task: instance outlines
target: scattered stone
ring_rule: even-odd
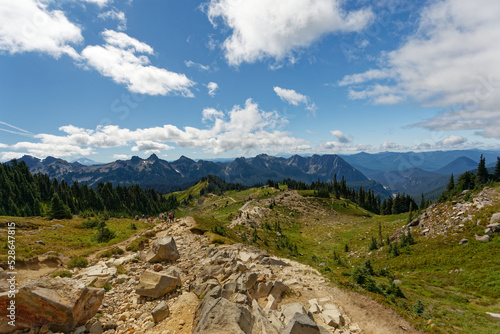
[[[160,264],[156,263],[155,265],[154,263],[153,270],[156,272],[162,271],[163,270],[163,266]]]
[[[496,223],[496,222],[500,221],[500,212],[493,214],[490,220],[490,224]]]
[[[495,320],[500,321],[500,314],[488,312],[485,313]]]
[[[269,295],[268,297],[268,301],[265,307],[266,309],[275,310],[276,310],[277,306],[277,302],[276,298],[272,295]]]
[[[287,324],[282,334],[320,334],[320,331],[318,325],[306,315],[299,313],[295,313],[291,319]]]
[[[176,287],[181,285],[181,281],[178,277],[174,277],[166,274],[156,272],[148,270],[141,275],[140,280],[140,284],[136,289],[136,293],[142,296],[150,297],[154,298],[158,298],[176,289]]]
[[[476,240],[485,242],[489,242],[491,239],[489,235],[477,236],[476,234],[475,238]]]
[[[342,327],[345,323],[345,321],[339,309],[335,305],[331,304],[326,304],[322,313],[321,314],[326,324],[335,328]]]
[[[319,304],[317,299],[312,299],[308,301],[308,302],[310,306],[309,311],[310,312],[314,314],[318,314],[318,313],[322,312],[323,309]]]
[[[180,257],[175,241],[172,237],[162,237],[155,240],[149,251],[145,253],[141,253],[142,257],[146,262],[153,263],[163,261],[169,261],[173,262],[177,261]]]
[[[153,317],[154,321],[155,324],[160,322],[169,316],[170,314],[169,308],[165,301],[163,301],[155,307],[151,313]]]
[[[492,223],[488,225],[487,224],[487,228],[491,229],[491,231],[495,232],[499,232],[500,230],[500,223]]]
[[[468,244],[468,240],[465,238],[463,239],[461,239],[459,243],[459,245],[467,245]]]
[[[97,321],[90,327],[89,332],[91,334],[102,334],[103,332],[103,330],[102,325],[100,321]]]
[[[397,279],[392,282],[397,285],[403,284],[402,283],[402,281]]]
[[[284,322],[286,324],[291,321],[295,314],[297,313],[305,315],[312,319],[312,314],[309,314],[300,303],[291,303],[282,306],[282,313],[285,319]]]

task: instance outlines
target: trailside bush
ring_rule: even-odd
[[[67,266],[68,269],[77,268],[84,268],[88,266],[88,261],[86,258],[80,257],[75,257],[70,260]]]

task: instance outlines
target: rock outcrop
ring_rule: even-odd
[[[6,292],[0,294],[0,333],[10,333],[15,329],[27,329],[45,326],[49,329],[55,332],[59,331],[69,333],[95,315],[100,306],[104,296],[104,290],[95,288],[88,287],[80,281],[72,279],[59,277],[51,278],[44,277],[37,280],[29,281],[20,287],[18,292],[15,297],[16,312],[15,327],[8,325],[8,319],[5,313],[11,300],[8,296]]]

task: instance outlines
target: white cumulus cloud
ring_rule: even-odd
[[[48,10],[46,1],[38,0],[19,0],[11,1],[3,0],[0,6],[0,49],[10,53],[37,52],[45,53],[57,58],[62,55],[66,54],[75,59],[80,58],[76,50],[70,45],[79,43],[83,41],[80,27],[69,21],[63,12],[59,10]]]
[[[298,106],[300,104],[304,104],[307,110],[311,111],[314,115],[317,109],[314,103],[310,102],[310,98],[291,89],[286,89],[276,86],[273,88],[275,92],[279,97],[283,101],[285,101],[292,105]]]
[[[105,45],[87,46],[82,52],[82,56],[85,61],[85,64],[95,69],[104,76],[112,78],[115,82],[126,85],[129,91],[142,94],[155,95],[179,94],[191,98],[193,94],[190,89],[195,83],[189,79],[185,75],[169,71],[165,69],[152,66],[149,59],[145,54],[154,54],[153,48],[145,43],[139,41],[122,32],[117,32],[110,30],[105,30],[102,35],[106,43]]]
[[[207,84],[208,94],[213,97],[214,95],[215,97],[216,91],[217,91],[219,87],[217,83],[214,82],[210,82]]]
[[[329,132],[338,139],[340,143],[348,143],[352,141],[352,138],[347,138],[341,130],[333,130]]]
[[[442,140],[439,144],[440,144],[444,146],[453,146],[462,144],[466,142],[467,140],[467,139],[461,136],[454,135],[450,135],[450,136]]]
[[[183,147],[200,148],[215,154],[235,150],[247,152],[251,150],[268,151],[289,151],[293,149],[304,149],[305,141],[291,136],[289,132],[279,130],[287,123],[275,112],[268,112],[260,109],[256,103],[249,98],[243,107],[236,105],[226,115],[221,111],[208,108],[203,111],[203,120],[212,122],[207,128],[203,129],[188,126],[182,129],[170,124],[156,127],[132,130],[113,125],[99,126],[95,129],[85,129],[71,125],[63,126],[59,128],[63,135],[46,134],[38,134],[33,137],[39,142],[20,142],[7,148],[16,151],[21,151],[37,156],[42,157],[50,155],[58,157],[77,155],[85,156],[94,153],[97,148],[131,147],[131,151],[146,151],[146,153],[156,153],[161,150],[172,149],[171,143]]]
[[[378,104],[393,104],[406,100],[415,101],[426,107],[443,108],[444,112],[428,120],[414,125],[434,130],[474,130],[481,136],[492,138],[500,138],[500,80],[500,66],[497,66],[500,53],[500,43],[496,43],[500,34],[500,2],[495,0],[443,0],[429,3],[420,14],[418,29],[399,48],[384,54],[379,60],[383,67],[352,75],[346,76],[338,83],[344,86],[357,85],[349,90],[349,97],[353,99],[367,99]],[[369,81],[379,81],[374,84]]]
[[[113,159],[118,160],[125,160],[130,159],[131,156],[124,154],[114,154],[113,157]]]
[[[359,31],[364,28],[373,17],[373,13],[367,9],[346,12],[341,8],[339,0],[251,0],[211,0],[205,7],[209,19],[216,28],[218,19],[232,30],[232,34],[223,42],[223,47],[227,61],[231,65],[237,66],[244,62],[252,63],[267,58],[274,59],[280,61],[286,58],[293,59],[296,51],[308,47],[325,35],[329,33]]]

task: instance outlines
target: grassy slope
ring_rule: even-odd
[[[94,229],[87,229],[81,228],[81,223],[88,219],[75,218],[68,220],[49,220],[37,217],[26,218],[14,217],[0,217],[0,228],[2,231],[0,235],[0,245],[3,251],[0,251],[0,261],[7,261],[7,250],[6,246],[7,236],[6,226],[7,222],[16,222],[15,244],[16,248],[16,260],[21,261],[37,255],[43,254],[49,251],[54,251],[59,252],[68,256],[86,256],[104,247],[115,244],[127,239],[138,232],[146,228],[151,228],[151,224],[136,221],[129,219],[118,219],[112,218],[106,222],[108,228],[116,233],[116,237],[107,243],[99,243],[92,239],[96,232]],[[137,230],[131,230],[131,222],[135,223]],[[45,245],[36,244],[37,240],[43,241]],[[53,225],[60,225],[65,226],[62,228]]]
[[[413,233],[417,243],[411,247],[411,253],[392,258],[388,256],[387,245],[375,251],[367,250],[373,235],[379,240],[379,223],[384,240],[407,222],[407,214],[388,216],[377,216],[357,207],[352,203],[340,200],[307,197],[295,206],[277,203],[257,229],[258,239],[252,241],[252,230],[238,226],[227,235],[238,241],[248,242],[282,256],[286,256],[317,267],[334,282],[342,286],[353,287],[349,280],[352,267],[370,259],[374,269],[387,268],[396,279],[402,280],[401,289],[407,298],[391,302],[381,295],[365,292],[404,315],[422,329],[429,332],[462,333],[500,333],[500,323],[489,319],[485,312],[500,313],[500,258],[500,236],[496,236],[490,243],[475,242],[473,234],[479,229],[467,229],[449,236],[436,238],[421,237]],[[227,225],[238,212],[239,208],[248,200],[270,198],[280,192],[276,189],[261,188],[237,192],[229,192],[222,196],[211,196],[196,201],[196,205],[184,208],[190,213],[205,219],[202,225],[210,221],[205,230],[215,225]],[[278,247],[276,233],[273,229],[276,222],[280,223],[282,230],[292,247]],[[422,300],[427,310],[422,318],[412,314],[412,305],[418,300]],[[477,217],[488,218],[494,210],[490,209],[476,213]],[[464,237],[469,238],[469,246],[459,246],[457,242]],[[375,277],[378,283],[388,283],[388,277]],[[341,262],[334,260],[334,252],[341,256]],[[297,251],[293,251],[293,245],[297,245]],[[345,253],[345,245],[350,249]],[[301,192],[306,196],[312,194]]]

